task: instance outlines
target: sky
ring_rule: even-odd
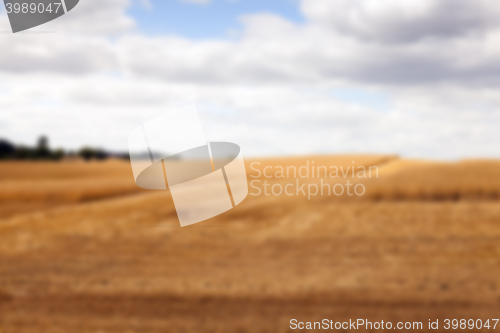
[[[138,1],[127,11],[136,21],[140,31],[145,34],[156,35],[174,34],[193,39],[221,38],[236,37],[243,26],[239,20],[240,16],[263,13],[274,13],[296,23],[304,23],[304,17],[299,8],[297,0],[217,0],[209,1],[151,0]]]
[[[492,0],[224,0],[81,0],[77,7],[58,19],[24,33],[12,34],[5,11],[0,11],[0,135],[21,144],[33,144],[41,133],[48,135],[52,146],[73,149],[86,145],[121,151],[127,150],[127,136],[137,126],[156,115],[192,104],[198,105],[207,140],[235,142],[240,145],[245,156],[364,153],[395,154],[410,158],[455,159],[500,157],[500,7]]]

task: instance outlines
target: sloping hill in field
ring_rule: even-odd
[[[454,163],[397,160],[383,166],[380,170],[380,177],[369,184],[366,198],[381,200],[496,200],[500,197],[500,161],[488,160],[467,160]]]

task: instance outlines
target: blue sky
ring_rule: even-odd
[[[190,2],[179,0],[149,0],[153,8],[146,8],[140,0],[136,0],[129,12],[138,23],[140,31],[149,35],[156,35],[173,34],[196,39],[229,37],[228,31],[239,30],[240,26],[238,18],[243,15],[262,13],[272,13],[277,14],[291,21],[300,23],[304,20],[300,12],[298,0],[213,0],[207,4]]]

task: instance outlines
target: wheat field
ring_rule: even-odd
[[[245,201],[229,212],[193,226],[181,228],[169,191],[146,191],[135,186],[129,163],[119,161],[56,163],[0,162],[0,333],[53,332],[69,333],[98,332],[291,332],[289,320],[314,321],[326,318],[338,321],[361,318],[376,321],[413,321],[498,318],[500,303],[500,161],[462,161],[453,163],[405,160],[394,156],[361,156],[351,155],[255,159],[246,161],[248,179],[286,185],[292,177],[276,177],[276,173],[263,175],[263,168],[276,171],[278,166],[303,166],[314,161],[315,165],[351,167],[376,166],[378,177],[363,179],[352,177],[321,179],[314,177],[298,179],[305,184],[363,183],[367,192],[361,196],[323,196],[249,195]]]

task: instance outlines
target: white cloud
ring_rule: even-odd
[[[368,42],[311,24],[300,27],[273,15],[256,15],[244,18],[245,30],[239,41],[191,41],[174,37],[153,39],[144,36],[126,37],[121,41],[130,60],[126,63],[134,74],[168,80],[208,81],[232,83],[237,82],[313,82],[317,83],[332,80],[344,80],[363,83],[392,85],[409,84],[425,84],[448,81],[460,84],[497,84],[500,72],[497,59],[500,55],[500,30],[491,29],[482,35],[465,35],[459,38],[417,40],[411,43],[386,44],[385,40]],[[130,56],[133,48],[148,61],[142,61],[142,56]]]
[[[24,75],[29,81],[29,75],[40,72],[57,73],[69,75],[78,75],[95,71],[110,71],[117,68],[116,53],[112,46],[107,39],[96,37],[83,38],[71,36],[66,34],[19,34],[15,35],[7,35],[0,39],[0,49],[4,50],[0,54],[0,71],[4,72],[17,73]]]
[[[301,7],[306,16],[311,20],[330,27],[340,32],[360,38],[379,41],[412,42],[424,38],[450,38],[470,33],[479,33],[500,25],[500,8],[495,0],[480,0],[476,1],[462,0],[338,0],[334,1],[314,0],[302,0]]]
[[[36,29],[43,30],[51,30],[60,33],[93,34],[101,36],[106,35],[114,35],[132,31],[136,26],[135,21],[125,12],[131,4],[131,0],[101,0],[97,1],[85,0],[81,0],[77,6],[65,15],[42,26]]]

